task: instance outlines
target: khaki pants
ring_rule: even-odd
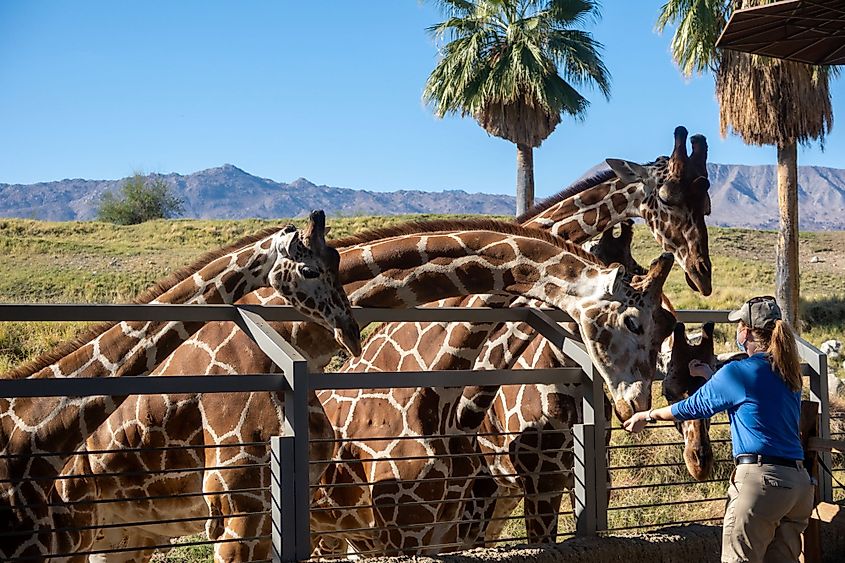
[[[727,563],[742,562],[797,562],[801,552],[801,535],[807,526],[813,507],[813,485],[806,470],[776,465],[743,464],[736,467],[730,483],[723,528],[722,561]]]

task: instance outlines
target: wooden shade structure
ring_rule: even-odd
[[[820,65],[845,65],[845,0],[785,0],[761,6],[734,11],[716,44],[716,47],[799,62]]]

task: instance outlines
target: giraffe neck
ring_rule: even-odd
[[[458,231],[408,235],[341,249],[340,279],[352,305],[371,307],[408,308],[450,297],[461,297],[476,294],[494,294],[513,298],[524,295],[565,310],[576,319],[580,316],[579,303],[604,289],[607,277],[603,268],[566,243],[555,243],[547,237],[534,238],[530,231],[523,230],[526,234],[521,236],[491,231]],[[338,349],[321,328],[311,323],[287,323],[274,325],[283,337],[291,338],[294,345],[310,360],[311,370],[322,370]],[[267,304],[268,291],[264,290],[247,297],[244,302]]]
[[[553,234],[579,244],[584,242],[602,233],[625,219],[642,216],[642,205],[646,198],[646,187],[641,183],[623,185],[622,181],[614,177],[551,206],[522,222],[523,226],[547,230]]]
[[[71,451],[81,446],[90,432],[97,428],[120,403],[123,398],[101,397],[81,398],[22,398],[0,399],[0,454],[16,456],[0,463],[0,477],[24,478],[53,476],[61,468],[44,457],[30,454]],[[101,334],[72,353],[33,374],[31,378],[62,377],[106,377],[140,375],[147,373],[202,325],[198,323],[164,322],[121,322]],[[267,277],[276,255],[272,235],[255,243],[226,254],[212,261],[162,294],[154,303],[217,303],[232,302],[245,294],[268,284]],[[3,482],[0,486],[0,498],[13,494],[14,488]]]

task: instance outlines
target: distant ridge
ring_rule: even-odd
[[[185,201],[185,217],[215,219],[301,217],[313,208],[323,208],[330,215],[383,215],[429,213],[452,213],[512,215],[516,203],[512,196],[468,193],[462,190],[431,192],[411,190],[380,192],[317,185],[304,178],[282,183],[252,175],[230,164],[185,175],[177,174],[156,175],[171,184]],[[711,185],[712,213],[708,220],[711,225],[772,229],[777,227],[777,182],[775,166],[759,166],[708,164]],[[94,219],[99,198],[104,192],[118,188],[124,180],[66,180],[25,185],[0,183],[0,217],[18,217],[57,221]],[[802,230],[845,230],[845,170],[813,166],[799,167],[799,205]],[[596,165],[588,174],[602,168]]]
[[[166,180],[185,201],[185,218],[223,219],[296,217],[306,215],[311,209],[322,208],[330,215],[381,215],[431,213],[455,213],[509,215],[514,212],[515,200],[512,196],[468,193],[461,190],[438,192],[403,190],[392,192],[377,192],[317,185],[304,178],[299,178],[289,183],[282,183],[252,175],[230,164],[186,174],[153,175]],[[67,179],[59,181],[23,185],[0,184],[0,217],[16,217],[58,221],[95,219],[98,201],[104,192],[119,189],[124,180],[98,180]]]

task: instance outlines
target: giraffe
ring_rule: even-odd
[[[488,419],[484,418],[501,388],[494,386],[466,387],[456,411],[460,430],[478,434],[478,442],[486,456],[479,478],[482,484],[487,476],[494,475],[495,484],[486,483],[481,488],[481,500],[469,508],[464,520],[479,525],[480,531],[470,530],[468,536],[484,535],[489,525],[488,541],[495,540],[490,534],[498,534],[521,498],[525,497],[525,510],[528,535],[532,543],[551,538],[552,522],[556,526],[561,494],[564,488],[571,488],[572,453],[563,450],[572,448],[570,428],[581,416],[580,386],[523,385],[502,387],[505,402],[497,402]],[[492,336],[473,369],[556,367],[551,364],[538,365],[531,351],[520,357],[527,343],[532,342],[528,328],[520,323],[507,323],[513,331],[507,331],[498,338]],[[628,271],[640,274],[647,272],[631,257],[632,223],[624,220],[620,225],[620,235],[615,237],[612,230],[606,231],[591,251],[605,260],[624,264]],[[540,337],[534,345],[543,344],[542,353],[551,353],[544,348],[552,349],[559,359],[558,365],[568,365],[558,350]],[[511,304],[541,307],[542,303],[521,299]],[[362,363],[363,357],[350,362],[344,369]],[[606,417],[610,417],[610,403],[605,401]],[[545,432],[537,432],[538,421]],[[514,366],[516,359],[523,360],[522,364]],[[428,365],[429,370],[442,366]],[[364,350],[372,345],[369,339]],[[378,333],[370,339],[380,338]],[[478,428],[483,419],[484,427]]]
[[[0,559],[43,557],[47,554],[72,550],[80,532],[63,528],[68,512],[57,499],[54,480],[71,452],[82,445],[89,434],[114,412],[125,397],[92,397],[88,398],[22,398],[0,399],[0,512]],[[334,337],[353,354],[360,352],[360,333],[349,304],[337,280],[337,255],[324,244],[325,219],[322,212],[313,212],[303,241],[295,226],[266,230],[205,257],[192,267],[178,272],[140,297],[140,301],[159,303],[229,303],[259,288],[268,287],[296,307],[309,318],[334,333]],[[6,378],[85,377],[112,377],[144,374],[199,328],[197,323],[165,322],[124,322],[99,326],[71,342],[7,374]]]
[[[344,539],[360,553],[431,553],[473,544],[472,526],[462,528],[463,500],[484,492],[488,480],[475,480],[473,439],[456,426],[456,409],[462,388],[420,388],[412,389],[346,390],[321,393],[321,400],[340,440],[333,462],[324,476],[311,525],[326,541],[318,545],[321,553],[338,551]],[[578,324],[593,362],[616,397],[619,383],[618,372],[633,369],[644,376],[631,384],[637,391],[636,400],[647,400],[640,390],[651,385],[658,347],[670,331],[672,314],[661,307],[662,285],[673,262],[668,252],[652,264],[646,276],[632,282],[629,277],[605,302],[590,300],[590,307],[599,307],[586,325],[578,302],[545,302],[566,310]],[[633,308],[640,312],[637,322],[619,313]],[[602,342],[606,353],[597,353],[591,347]],[[595,332],[595,322],[605,325],[602,332]],[[365,372],[370,366],[350,363],[350,369],[361,366]],[[633,365],[627,355],[634,353],[638,355]],[[580,286],[591,284],[581,276]],[[591,257],[588,262],[599,263]]]
[[[137,397],[128,402],[88,440],[89,451],[150,446],[213,444],[220,446],[175,459],[159,451],[141,453],[134,450],[87,456],[87,465],[65,467],[70,473],[131,471],[129,480],[109,476],[96,491],[87,490],[81,480],[68,479],[65,500],[69,503],[87,498],[142,497],[166,491],[182,495],[173,504],[159,503],[160,513],[144,512],[154,507],[149,503],[103,505],[116,512],[100,515],[99,521],[126,522],[139,519],[150,524],[143,530],[106,529],[94,545],[101,548],[134,545],[151,546],[165,544],[168,538],[201,531],[202,514],[211,515],[206,531],[211,539],[227,540],[216,547],[217,560],[240,560],[258,556],[267,546],[254,541],[231,542],[256,536],[270,524],[264,516],[252,514],[265,508],[267,499],[254,489],[268,481],[263,472],[257,481],[254,469],[236,467],[240,463],[268,459],[262,448],[226,446],[231,443],[264,439],[280,431],[280,399],[272,394],[247,394],[223,397]],[[460,221],[398,227],[335,242],[341,253],[341,279],[352,303],[374,306],[407,306],[431,301],[434,297],[494,290],[545,298],[563,290],[586,294],[577,298],[589,305],[586,312],[576,312],[585,326],[606,323],[614,326],[590,328],[595,332],[608,328],[617,334],[617,346],[635,347],[641,337],[629,332],[637,319],[621,322],[616,311],[602,317],[596,314],[604,297],[588,294],[612,291],[620,294],[631,291],[619,268],[602,268],[580,249],[542,232],[490,221]],[[254,373],[274,370],[261,354],[250,352],[242,334],[226,323],[209,323],[156,370],[157,375],[204,372],[211,373]],[[626,316],[641,317],[644,334],[668,333],[674,323],[670,315],[655,327],[650,315],[638,311],[651,305],[653,288],[628,295]],[[234,466],[231,471],[207,470],[204,480],[181,473],[179,478],[163,476],[148,483],[137,477],[138,469],[160,466],[179,471],[182,463],[191,468]],[[326,339],[292,330],[287,335],[318,369],[326,356]],[[597,333],[593,353],[602,358],[614,357],[607,346],[610,339]],[[659,260],[659,280],[665,279],[672,262],[671,254]],[[641,361],[615,367],[617,374],[644,369]],[[582,286],[570,283],[572,276],[587,276],[588,282]],[[179,523],[156,525],[156,520],[170,520],[179,513]],[[191,507],[183,494],[196,494]],[[150,554],[135,553],[132,560],[142,560]],[[208,506],[202,506],[200,491],[204,491]],[[198,362],[199,350],[206,358]],[[539,283],[542,274],[549,283]],[[651,373],[637,375],[646,379]]]
[[[532,217],[524,219],[534,227],[557,228],[558,232],[574,238],[590,236],[611,224],[628,216],[642,216],[654,231],[659,242],[682,256],[687,267],[687,280],[692,286],[695,279],[703,292],[709,293],[709,257],[707,251],[707,235],[703,217],[709,210],[709,199],[707,195],[706,166],[706,141],[701,136],[693,137],[693,154],[686,157],[686,131],[680,127],[675,133],[675,148],[671,158],[663,157],[645,167],[622,161],[610,161],[613,172],[585,182],[563,196],[541,205]],[[455,325],[464,333],[455,335],[459,342],[468,340],[480,343],[484,340],[465,325]],[[461,346],[451,346],[447,355],[449,360],[472,359],[473,355],[460,356]],[[451,343],[451,330],[446,334],[431,333],[427,335]],[[626,401],[619,401],[623,412],[631,412]],[[634,211],[626,211],[621,202],[628,202]],[[418,349],[436,349],[419,345]],[[416,325],[431,326],[430,322]],[[573,218],[567,223],[566,216]]]
[[[531,543],[555,542],[561,498],[564,492],[572,490],[573,483],[570,427],[581,417],[579,388],[575,386],[524,385],[496,387],[471,387],[466,389],[459,409],[460,427],[480,433],[479,444],[489,465],[482,472],[493,476],[498,487],[490,502],[481,502],[469,520],[483,520],[486,525],[484,536],[488,544],[494,544],[509,516],[523,498],[527,535]],[[475,365],[475,369],[498,367],[529,369],[567,365],[564,357],[541,338],[534,338],[525,327],[514,324],[491,336]],[[688,364],[692,358],[708,361],[712,354],[712,326],[706,326],[701,344],[692,346],[687,343],[682,326],[673,336],[677,346],[664,342],[664,395],[672,403],[695,391],[701,380],[689,377]],[[707,421],[692,421],[679,428],[685,439],[684,457],[687,470],[697,481],[706,479],[712,469],[712,450],[709,440]],[[620,237],[614,238],[610,231],[605,232],[593,252],[606,260],[624,262],[631,272],[641,269],[630,255],[631,224],[622,223]],[[610,405],[606,403],[606,417],[610,417]],[[503,358],[496,362],[492,356]]]
[[[660,157],[650,164],[643,166],[627,161],[608,159],[609,170],[581,181],[536,206],[516,221],[524,226],[547,231],[579,244],[629,218],[641,216],[664,251],[672,252],[683,268],[689,285],[707,296],[711,291],[711,267],[707,233],[704,217],[710,213],[709,184],[706,175],[707,142],[703,135],[692,136],[692,154],[687,155],[687,130],[679,126],[674,131],[674,147],[671,157]],[[375,370],[414,368],[425,369],[466,369],[471,368],[486,338],[497,325],[476,323],[387,323],[379,329],[378,337],[369,339],[367,349],[354,363]],[[439,301],[436,306],[499,306],[509,304],[499,296],[473,296]],[[625,419],[631,414],[630,405],[615,404],[620,418]],[[466,336],[462,339],[450,335],[454,331],[460,331]]]
[[[688,340],[684,323],[678,323],[673,331],[671,354],[662,385],[662,394],[670,405],[691,395],[706,381],[702,378],[690,376],[689,361],[697,360],[707,364],[712,368],[716,369],[717,359],[714,352],[714,323],[708,322],[702,325],[701,337],[697,343],[693,344]],[[684,462],[690,474],[698,480],[705,480],[713,470],[714,458],[709,436],[709,420],[691,420],[675,424],[684,441]]]
[[[706,164],[707,144],[703,136],[692,136],[692,155],[686,153],[687,130],[679,126],[674,133],[674,146],[671,158],[659,157],[649,168],[622,161],[608,160],[611,170],[558,194],[517,219],[524,225],[547,230],[576,242],[581,242],[628,217],[641,216],[665,251],[672,251],[684,268],[688,285],[706,295],[711,292],[708,241],[704,217],[710,213]],[[512,325],[494,329],[492,325],[469,325],[469,336],[462,341],[447,336],[457,326],[466,331],[466,326],[437,323],[388,323],[367,342],[363,354],[343,369],[449,369],[468,368],[479,355],[479,346],[485,346],[487,360],[474,368],[506,368],[505,357],[509,355],[512,360],[520,357],[519,346],[527,346],[532,338],[536,338],[535,363],[523,364],[526,368],[537,367],[536,362],[546,354],[553,354],[547,342],[522,325]],[[468,432],[477,427],[493,396],[489,388],[468,388],[459,411],[459,420],[470,423],[462,428]],[[476,296],[470,299],[441,301],[437,306],[467,306],[500,305],[502,301]],[[519,406],[526,411],[522,417],[525,422],[544,415],[540,407],[548,403],[527,401]],[[632,414],[631,405],[616,400],[613,407],[622,421]],[[499,393],[522,397],[528,386],[501,389]],[[558,409],[557,413],[565,421],[575,416],[567,409]],[[548,396],[541,387],[535,386],[531,396]],[[536,539],[547,542],[549,535],[537,535]],[[533,456],[537,452],[526,450],[525,457]],[[476,407],[472,398],[482,402]]]
[[[676,146],[671,157],[662,157],[644,167],[621,161],[609,162],[615,171],[582,182],[540,206],[529,216],[522,218],[532,226],[549,229],[577,240],[584,240],[627,216],[642,216],[655,233],[655,237],[664,247],[683,257],[682,265],[686,271],[688,284],[697,279],[702,291],[709,292],[709,259],[707,255],[707,234],[703,227],[703,215],[710,212],[706,178],[700,178],[695,174],[706,175],[706,141],[700,135],[692,138],[693,152],[690,158],[686,156],[686,130],[678,128],[675,135]],[[475,339],[469,325],[464,324],[462,330],[465,336]],[[471,362],[477,352],[458,357],[465,362]],[[455,346],[452,351],[457,355],[460,348]],[[460,341],[460,333],[454,337]],[[483,338],[474,341],[480,344]]]

